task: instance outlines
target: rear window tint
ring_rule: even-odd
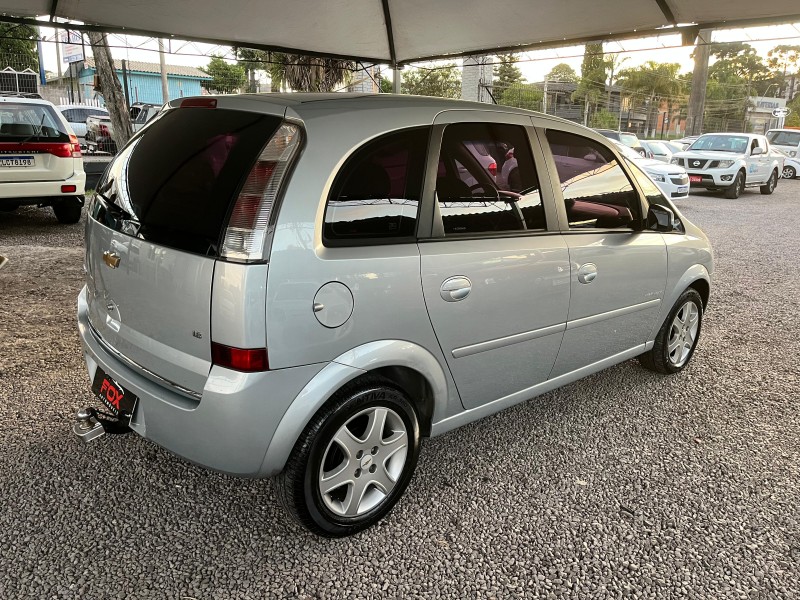
[[[355,152],[347,161],[337,177],[328,200],[325,213],[323,235],[325,242],[330,245],[343,245],[362,244],[366,241],[399,243],[400,238],[412,238],[415,234],[417,217],[430,129],[426,127],[400,131],[388,134],[370,142]]]
[[[3,102],[0,105],[0,142],[20,142],[24,141],[39,142],[69,142],[69,134],[64,124],[58,116],[54,108],[46,104]]]
[[[233,200],[260,152],[282,121],[279,117],[255,113],[205,108],[180,108],[165,111],[127,145],[110,165],[97,191],[125,213],[111,215],[99,210],[94,216],[110,226],[159,244],[197,253],[216,255],[227,216]]]

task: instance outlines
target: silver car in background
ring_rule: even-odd
[[[90,207],[86,231],[86,285],[78,297],[78,325],[92,390],[123,426],[189,460],[212,469],[248,477],[276,477],[276,493],[291,515],[312,532],[331,537],[350,535],[380,520],[401,497],[414,471],[422,437],[438,435],[631,358],[663,375],[684,370],[695,350],[710,289],[712,254],[707,238],[606,138],[574,123],[514,108],[410,96],[326,94],[270,94],[188,98],[173,101],[114,158],[99,185]],[[504,172],[502,188],[473,151],[477,145],[506,152],[496,170]],[[92,411],[82,411],[81,423],[92,422]]]

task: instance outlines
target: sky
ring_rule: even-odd
[[[694,66],[691,57],[693,47],[680,47],[680,35],[672,35],[605,43],[604,47],[605,53],[620,53],[624,61],[623,68],[638,66],[650,60],[661,62],[678,62],[681,66],[681,72],[690,72]],[[713,41],[744,41],[753,45],[761,56],[765,58],[769,49],[781,44],[800,45],[800,23],[773,26],[714,31]],[[522,53],[518,64],[525,78],[530,82],[542,81],[553,66],[563,62],[569,64],[579,73],[583,54],[583,45]],[[182,41],[170,40],[166,64],[201,67],[207,65],[212,54],[233,57],[230,47]],[[158,63],[158,45],[156,39],[111,34],[109,40],[114,58]],[[54,29],[42,27],[41,32],[49,42],[43,43],[44,64],[47,71],[56,72],[57,65]]]

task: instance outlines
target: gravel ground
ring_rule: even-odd
[[[0,214],[0,252],[12,260],[0,274],[3,309],[0,338],[0,598],[164,598],[177,599],[494,597],[591,598],[800,598],[800,342],[797,214],[800,209],[800,181],[782,181],[773,197],[749,190],[735,202],[710,194],[693,195],[679,207],[708,233],[715,247],[717,270],[700,346],[690,366],[678,376],[663,377],[644,371],[634,360],[423,444],[418,471],[404,499],[380,525],[345,541],[314,538],[287,520],[275,501],[271,482],[236,479],[194,467],[136,436],[108,436],[86,447],[70,433],[71,413],[92,401],[75,327],[75,298],[81,285],[82,225],[58,226],[50,210],[22,209],[15,215]]]

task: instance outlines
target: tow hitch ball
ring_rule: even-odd
[[[84,443],[88,443],[100,437],[106,433],[113,434],[121,434],[128,433],[132,431],[126,422],[119,420],[116,421],[105,418],[95,409],[91,407],[86,407],[77,412],[75,416],[76,421],[73,425],[73,431]]]

